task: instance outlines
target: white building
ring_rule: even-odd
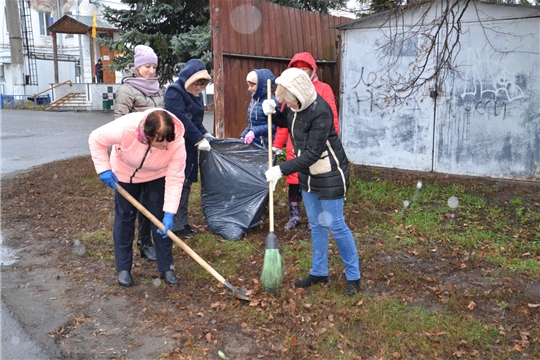
[[[100,46],[92,37],[92,23],[95,12],[97,16],[97,37],[117,37],[119,33],[102,19],[101,13],[104,9],[103,5],[117,8],[123,6],[119,0],[105,0],[99,1],[75,0],[0,0],[0,6],[4,10],[0,20],[1,33],[0,44],[0,95],[33,95],[50,89],[53,84],[69,81],[73,84],[90,84],[95,83],[93,67],[96,60],[101,57],[105,65],[112,62],[113,56],[106,47]],[[109,73],[105,72],[103,81],[113,85],[121,75],[117,73]],[[49,26],[56,29],[56,60],[55,62],[54,39],[49,30]],[[19,26],[21,34],[16,34]],[[87,94],[87,100],[91,100]]]
[[[337,26],[343,33],[341,72],[341,100],[340,115],[343,142],[350,160],[356,164],[462,175],[540,181],[540,9],[536,6],[523,6],[477,1],[470,3],[460,0],[452,10],[452,14],[463,12],[453,27],[460,27],[459,46],[454,47],[451,60],[452,70],[445,78],[439,71],[435,76],[428,76],[438,65],[435,60],[447,54],[445,45],[457,37],[457,33],[434,41],[437,24],[443,23],[447,2],[440,0],[422,2],[418,6],[402,11],[382,13]],[[394,105],[393,89],[416,77],[428,79],[418,92],[399,105]],[[443,35],[452,26],[439,26]],[[425,45],[428,40],[433,41],[433,48]],[[433,56],[428,58],[426,49],[430,49]]]

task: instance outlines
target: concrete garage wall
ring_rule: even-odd
[[[462,22],[463,31],[460,37],[461,48],[455,60],[456,68],[437,91],[437,97],[432,97],[436,86],[431,82],[404,105],[397,107],[388,106],[388,97],[382,64],[388,62],[388,55],[377,51],[390,33],[385,17],[361,20],[341,28],[343,32],[340,120],[342,124],[342,139],[350,160],[356,164],[453,174],[540,181],[540,33],[540,10],[531,7],[490,4],[475,2],[475,7],[471,6]],[[406,76],[410,66],[415,63],[421,40],[413,37],[394,60],[397,73]],[[414,15],[410,15],[410,23],[414,22]],[[478,21],[479,13],[483,22]]]
[[[455,73],[445,84],[445,88],[437,102],[436,118],[434,171],[439,172],[476,175],[485,175],[499,178],[540,179],[540,77],[539,18],[517,21],[496,21],[489,25],[513,34],[510,39],[501,32],[491,38],[502,52],[488,49],[485,42],[479,41],[483,30],[479,24],[472,24],[469,33],[464,34],[465,44],[456,62],[465,65],[460,68],[459,76]]]

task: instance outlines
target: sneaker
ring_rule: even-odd
[[[346,296],[353,296],[357,294],[360,290],[360,280],[347,280],[347,283],[345,287],[345,291],[344,292]]]
[[[197,234],[197,231],[192,227],[189,224],[187,225],[183,228],[188,230],[187,231],[191,232],[193,235]]]
[[[193,237],[194,235],[194,233],[186,228],[183,228],[185,229],[174,231],[172,232],[177,236],[181,238],[189,239]]]
[[[309,274],[308,277],[307,277],[296,282],[295,285],[298,288],[306,288],[318,283],[327,283],[328,281],[328,276],[316,276]]]
[[[181,230],[177,230],[172,232],[179,237],[185,238],[188,239],[192,238],[197,232],[195,229],[188,224],[184,226],[185,227]]]

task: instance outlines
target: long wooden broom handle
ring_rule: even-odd
[[[268,147],[269,169],[273,168],[272,135],[272,115],[270,112],[268,115]],[[269,184],[269,231],[274,233],[274,226],[273,195],[273,184],[271,181]],[[271,81],[269,78],[267,81],[267,94],[268,100],[272,100],[271,87]]]
[[[213,276],[221,283],[224,284],[226,280],[214,269],[203,259],[169,229],[166,234],[179,246],[202,267]],[[151,213],[141,204],[123,188],[117,184],[117,191],[123,196],[144,215],[161,230],[164,230],[164,225]]]

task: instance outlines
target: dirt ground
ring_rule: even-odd
[[[232,359],[266,359],[301,358],[299,353],[284,354],[279,344],[266,328],[251,328],[239,318],[228,318],[243,306],[260,306],[262,313],[272,308],[261,306],[262,302],[272,303],[261,293],[255,293],[256,303],[250,304],[234,299],[216,282],[191,281],[188,270],[182,270],[183,265],[193,261],[178,248],[174,253],[178,274],[182,281],[178,288],[153,284],[158,276],[156,265],[134,256],[133,276],[139,281],[136,287],[122,288],[117,285],[113,259],[107,258],[97,261],[95,257],[85,256],[89,250],[78,239],[80,233],[99,229],[110,230],[110,214],[113,208],[113,193],[104,197],[101,183],[73,183],[68,179],[94,172],[89,158],[79,158],[45,165],[32,171],[2,180],[2,217],[1,224],[5,245],[18,250],[19,260],[12,265],[2,267],[2,298],[32,336],[48,350],[52,359],[149,359],[164,358],[187,359],[219,359],[219,350]],[[524,303],[540,299],[540,284],[519,276],[507,277],[504,273],[491,275],[502,280],[490,284],[482,283],[485,274],[483,264],[477,264],[466,271],[456,271],[462,261],[458,255],[448,253],[443,268],[435,270],[440,254],[423,259],[423,271],[441,274],[441,283],[466,289],[476,286],[486,291],[496,287],[504,287],[516,297],[510,306],[521,310],[508,312],[504,316],[513,316],[517,328],[533,316],[538,320],[538,312],[532,314]],[[364,290],[375,296],[381,293],[417,292],[410,298],[424,306],[436,306],[429,289],[403,286],[385,286],[384,282],[374,278],[363,285]],[[539,185],[498,180],[497,190],[490,201],[504,202],[518,195],[540,203]],[[407,265],[414,260],[404,257],[393,259],[382,253],[376,258],[363,260],[363,273],[367,279],[376,267]],[[420,174],[425,180],[456,183],[491,182],[495,180],[427,174]],[[253,285],[249,280],[258,278],[260,268],[244,264],[253,272],[230,280],[234,284]],[[380,169],[375,176],[381,179],[420,175],[411,173]],[[207,231],[204,220],[200,216],[192,221],[202,233]],[[292,293],[293,278],[285,278],[284,282]],[[276,219],[286,218],[284,206],[276,215]],[[282,226],[276,226],[277,238],[292,237],[279,232]],[[308,230],[300,228],[299,235],[306,236]],[[375,242],[379,240],[367,237],[361,241]],[[268,229],[260,229],[261,237],[267,234]],[[537,350],[540,344],[529,344]],[[404,299],[411,294],[403,293]]]

